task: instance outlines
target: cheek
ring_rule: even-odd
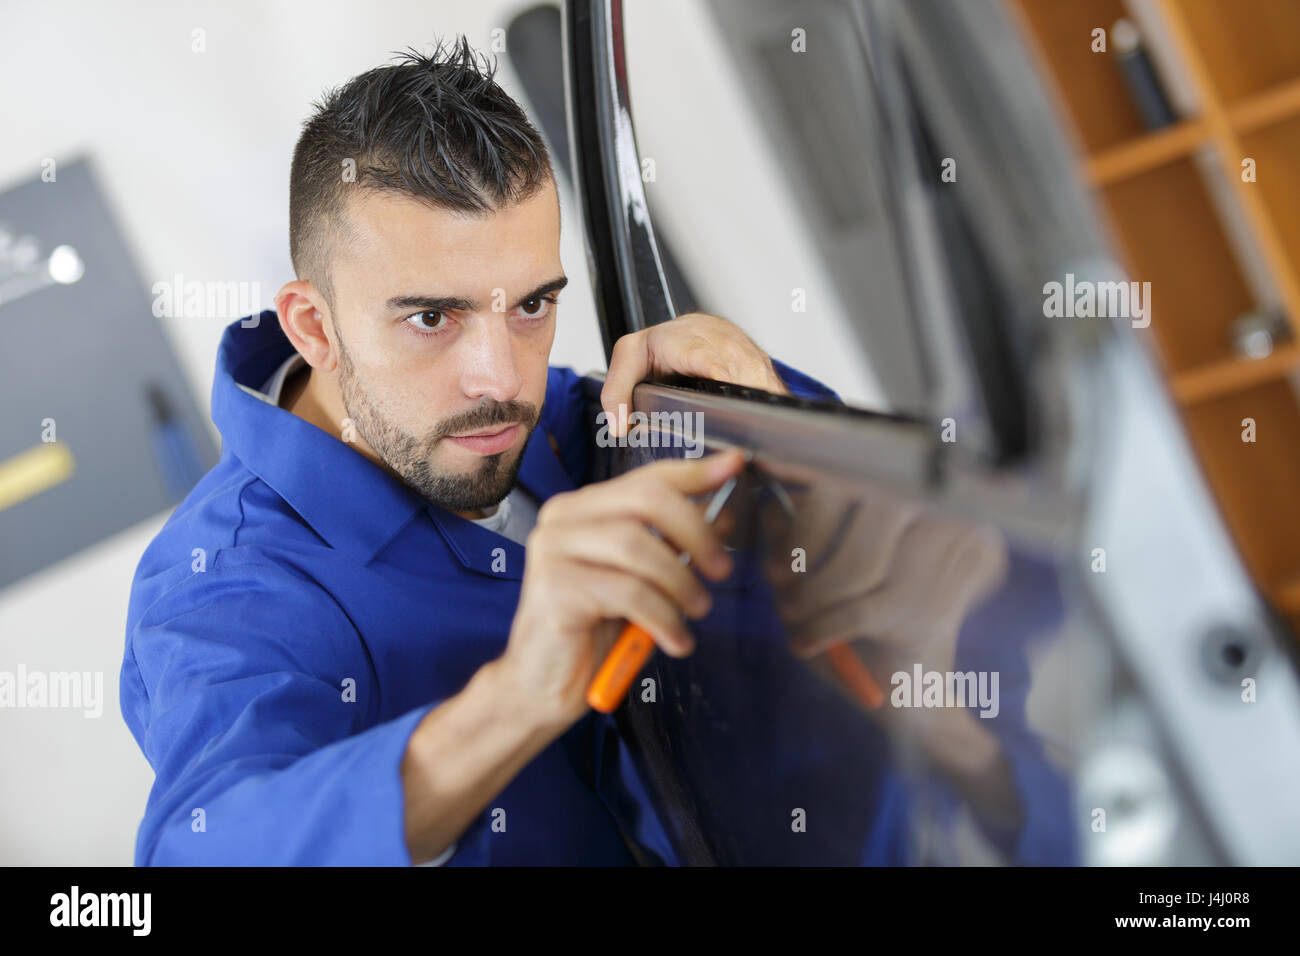
[[[426,367],[390,368],[375,371],[373,380],[366,382],[366,399],[377,415],[390,425],[409,435],[421,436],[437,426],[442,419],[456,410],[454,395],[447,392],[448,376]]]
[[[554,334],[553,322],[545,334],[540,334],[532,341],[521,347],[520,358],[520,371],[525,383],[524,390],[524,398],[540,408],[545,395],[549,369],[549,357]]]
[[[558,316],[554,316],[543,328],[537,330],[527,341],[527,346],[532,354],[537,356],[544,365],[548,360],[556,332]]]
[[[445,370],[426,370],[412,376],[403,383],[403,412],[411,432],[419,434],[425,433],[453,415],[462,413],[470,403],[460,392],[458,377]]]

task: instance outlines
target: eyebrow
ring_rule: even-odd
[[[386,303],[386,309],[391,312],[398,311],[434,311],[438,312],[457,311],[475,312],[481,307],[478,302],[462,297],[446,296],[405,295],[390,298]],[[518,298],[506,311],[512,310],[524,302],[561,290],[568,284],[568,276],[560,276],[547,281]]]

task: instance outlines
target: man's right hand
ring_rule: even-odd
[[[703,509],[689,498],[713,490],[744,468],[744,453],[732,450],[703,458],[654,462],[616,478],[552,497],[540,509],[537,523],[527,540],[521,595],[506,650],[497,663],[523,695],[533,701],[539,719],[561,731],[587,712],[586,690],[627,620],[644,628],[666,654],[685,657],[694,647],[683,618],[700,619],[710,611],[711,598],[696,574],[722,581],[733,567],[715,529],[704,520]],[[678,556],[689,553],[692,567],[683,567]]]

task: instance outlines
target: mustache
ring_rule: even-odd
[[[434,443],[450,435],[487,429],[495,426],[506,427],[513,424],[521,424],[531,429],[536,425],[540,414],[539,407],[529,402],[512,400],[505,402],[491,402],[480,405],[440,422],[433,436]]]

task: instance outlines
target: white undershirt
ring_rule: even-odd
[[[289,375],[306,363],[302,355],[296,351],[284,361],[264,384],[261,390],[266,400],[271,404],[279,406],[283,385]]]
[[[537,522],[538,505],[531,495],[517,484],[502,501],[497,505],[492,513],[480,519],[469,519],[479,526],[508,538],[523,546],[528,535]]]

